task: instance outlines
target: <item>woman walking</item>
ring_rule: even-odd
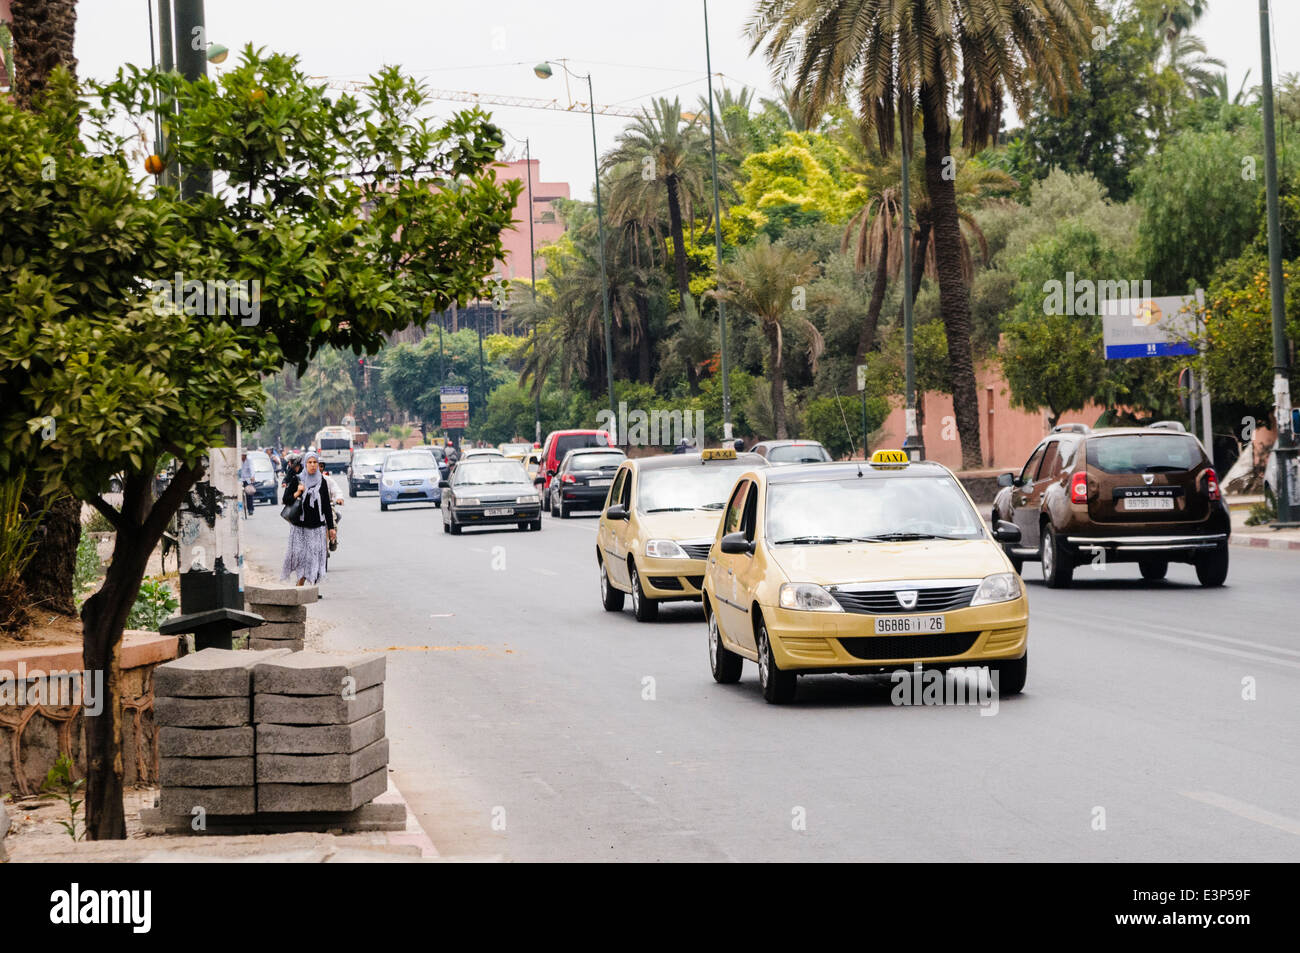
[[[301,586],[308,582],[315,584],[325,575],[328,543],[335,538],[334,512],[329,492],[320,469],[316,453],[307,453],[302,474],[291,473],[286,481],[282,504],[287,505],[302,497],[302,512],[291,524],[288,545],[282,569],[281,580],[297,578],[297,585]]]

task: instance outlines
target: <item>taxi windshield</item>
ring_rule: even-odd
[[[953,479],[946,477],[901,476],[888,478],[856,477],[844,480],[769,484],[767,499],[766,536],[773,545],[806,543],[867,541],[878,542],[914,539],[973,539],[984,537],[982,521]]]
[[[725,465],[706,463],[661,469],[643,470],[639,477],[637,508],[646,513],[699,510],[721,510],[736,480],[750,466],[744,463]]]

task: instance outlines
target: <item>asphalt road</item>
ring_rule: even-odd
[[[750,662],[739,685],[717,686],[710,677],[702,612],[692,603],[665,607],[655,625],[601,610],[594,558],[595,516],[544,520],[542,532],[478,531],[446,536],[438,509],[403,507],[381,514],[374,494],[347,500],[339,550],[312,616],[327,621],[326,650],[388,650],[386,704],[395,780],[443,855],[497,855],[510,860],[869,860],[1297,861],[1300,852],[1300,553],[1235,548],[1227,587],[1203,591],[1189,566],[1172,565],[1165,583],[1146,585],[1133,565],[1078,570],[1073,590],[1047,590],[1035,563],[1025,568],[1031,606],[1029,675],[1025,693],[982,712],[978,706],[895,707],[887,680],[835,675],[801,679],[797,703],[787,707],[765,705]],[[287,527],[268,506],[246,524],[245,547],[255,565],[279,568]]]

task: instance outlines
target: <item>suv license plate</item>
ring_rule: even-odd
[[[484,510],[484,516],[489,517],[506,516],[513,515],[514,511],[513,508],[489,508]]]
[[[875,618],[875,634],[910,634],[941,633],[946,632],[946,618],[942,615],[927,615],[923,616],[883,616]]]
[[[1121,501],[1124,510],[1131,511],[1174,510],[1174,500],[1169,497],[1139,498],[1134,497],[1125,497]]]

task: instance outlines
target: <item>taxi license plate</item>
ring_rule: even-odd
[[[1124,510],[1129,511],[1174,510],[1174,498],[1166,497],[1140,498],[1134,497],[1126,497],[1120,501]]]
[[[910,634],[941,633],[946,632],[946,618],[942,615],[922,615],[920,616],[885,616],[877,617],[875,621],[875,634]]]
[[[612,483],[612,479],[600,479],[598,480],[590,480],[588,485],[592,487],[609,487]]]
[[[513,515],[514,511],[513,508],[489,508],[484,510],[484,516],[489,517],[506,516]]]

